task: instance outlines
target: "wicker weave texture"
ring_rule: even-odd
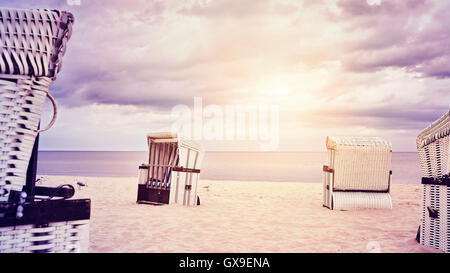
[[[72,31],[72,25],[74,18],[71,13],[52,10],[36,10],[16,9],[0,8],[0,32],[2,52],[2,58],[0,58],[0,74],[21,75],[55,77],[57,73],[61,68],[61,61],[66,49],[67,42],[70,38]]]
[[[447,186],[439,185],[422,185],[422,196],[421,215],[421,244],[435,248],[446,252],[450,252],[450,235],[449,231],[450,215],[448,204],[450,200],[450,190]],[[434,218],[429,215],[428,207],[438,211],[438,217]]]
[[[333,192],[333,209],[338,210],[343,210],[366,209],[372,208],[375,209],[392,209],[392,201],[389,193],[358,192]]]
[[[418,148],[425,146],[438,139],[443,138],[449,135],[450,133],[450,110],[437,120],[432,123],[426,128],[420,132],[417,138],[416,143]]]
[[[58,222],[48,224],[48,226],[42,227],[31,225],[4,227],[0,228],[0,253],[6,253],[4,252],[15,253],[48,252],[87,252],[89,245],[89,220],[82,220],[80,221]]]
[[[0,41],[2,58],[0,58],[0,202],[7,201],[11,190],[21,191],[26,181],[26,172],[36,136],[45,97],[50,96],[48,90],[61,66],[61,61],[66,49],[66,45],[71,35],[74,18],[71,13],[46,10],[28,10],[0,8]]]
[[[353,146],[345,146],[335,152],[336,153],[333,168],[335,170],[334,183],[334,189],[339,190],[370,190],[385,191],[389,189],[389,181],[391,162],[391,153],[389,148],[385,147]]]
[[[434,122],[420,133],[417,138],[416,142],[419,154],[421,168],[423,177],[438,177],[450,173],[450,159],[449,155],[450,151],[449,149],[450,141],[450,114],[446,112],[441,118]]]
[[[328,165],[334,172],[333,188],[336,190],[362,190],[385,191],[389,189],[391,161],[391,153],[392,147],[390,143],[377,137],[327,137],[327,147],[330,154]]]
[[[327,136],[326,143],[327,149],[339,149],[340,147],[351,146],[357,146],[380,147],[387,147],[391,148],[392,146],[390,142],[385,140],[378,137],[374,137],[352,136]]]
[[[7,201],[9,190],[21,191],[26,181],[26,173],[29,160],[37,133],[38,126],[43,104],[47,93],[48,87],[51,83],[50,79],[45,77],[37,79],[37,78],[30,79],[21,77],[14,79],[4,80],[0,79],[0,166],[0,201]]]
[[[52,10],[31,10],[0,8],[0,44],[1,48],[0,71],[0,201],[8,201],[8,197],[11,190],[22,191],[26,181],[26,174],[29,161],[37,134],[42,130],[38,130],[43,104],[47,96],[51,99],[54,106],[54,118],[47,128],[52,125],[56,116],[56,105],[49,93],[49,88],[61,68],[62,58],[66,50],[67,43],[71,36],[74,19],[71,13]],[[56,222],[41,226],[31,225],[13,226],[0,228],[0,252],[87,252],[89,241],[89,220],[81,221]]]
[[[422,184],[421,223],[421,244],[435,248],[446,252],[450,252],[450,213],[448,205],[450,201],[450,191],[447,185],[430,185]],[[450,170],[449,155],[450,151],[449,147],[450,143],[450,113],[446,113],[440,118],[431,124],[420,133],[416,140],[417,147],[419,154],[421,169],[423,177],[432,177],[436,178],[449,174]],[[430,217],[428,207],[438,212],[438,217]]]
[[[328,157],[328,170],[324,169],[323,182],[323,203],[327,208],[340,210],[369,208],[392,209],[392,202],[389,193],[391,178],[391,159],[392,147],[390,142],[377,137],[327,137],[326,142]]]

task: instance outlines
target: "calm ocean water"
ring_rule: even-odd
[[[265,181],[314,182],[321,182],[322,176],[322,167],[326,162],[326,153],[282,152],[207,152],[203,162],[201,179],[232,180]],[[112,152],[40,151],[38,157],[38,175],[92,176],[107,177],[126,177],[137,176],[138,165],[145,162],[147,156],[146,152]],[[393,183],[410,184],[419,184],[421,176],[418,157],[417,153],[393,153],[392,160]]]

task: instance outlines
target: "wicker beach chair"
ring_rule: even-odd
[[[344,210],[370,208],[387,209],[392,209],[392,203],[389,191],[392,173],[390,169],[392,148],[389,142],[376,137],[327,137],[326,142],[328,157],[328,165],[323,166],[324,175],[323,182],[323,203],[325,207],[336,210]]]
[[[188,206],[192,206],[199,205],[199,199],[197,192],[199,178],[201,165],[204,155],[204,150],[201,144],[197,142],[183,138],[176,134],[166,133],[153,133],[148,135],[149,159],[148,164],[143,164],[139,167],[138,190],[137,203],[168,204],[176,203]]]
[[[450,252],[450,209],[449,205],[450,199],[450,192],[449,188],[450,184],[450,147],[450,112],[448,112],[419,133],[416,142],[419,155],[422,174],[422,191],[421,214],[420,243],[446,252]]]
[[[45,187],[35,187],[38,140],[39,133],[49,129],[55,121],[57,112],[55,102],[49,92],[49,88],[61,68],[61,61],[66,49],[66,44],[70,38],[74,18],[71,13],[42,9],[35,10],[0,8],[0,40],[1,44],[0,73],[0,252],[70,252],[87,251],[89,230],[90,199],[66,200],[74,195],[74,188],[69,185],[55,188]],[[46,97],[49,97],[54,107],[54,115],[49,125],[39,130],[41,113]]]

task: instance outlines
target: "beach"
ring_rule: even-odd
[[[322,206],[322,183],[200,180],[198,192],[202,205],[194,207],[185,207],[177,204],[157,206],[136,203],[137,187],[137,177],[97,177],[43,176],[44,180],[40,185],[56,186],[62,184],[72,184],[77,189],[74,198],[91,198],[90,241],[89,252],[100,253],[109,252],[158,253],[188,253],[192,252],[209,253],[223,252],[232,253],[252,252],[259,253],[320,253],[324,252],[341,253],[379,252],[387,253],[434,252],[440,251],[420,245],[415,240],[420,218],[420,189],[418,185],[408,184],[391,184],[391,193],[393,204],[393,210],[383,210],[369,209],[349,211],[332,211]],[[76,181],[81,181],[89,186],[80,188],[76,185]]]

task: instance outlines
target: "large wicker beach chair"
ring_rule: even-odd
[[[324,175],[323,182],[323,205],[331,209],[338,210],[344,210],[368,208],[391,209],[392,205],[390,194],[391,170],[391,158],[392,148],[390,143],[377,137],[327,137],[326,142],[328,157],[328,165],[323,166]]]
[[[70,38],[74,18],[71,13],[41,9],[35,10],[0,8],[0,45],[1,49],[0,68],[0,252],[72,252],[87,251],[89,230],[90,199],[66,200],[74,195],[74,187],[66,184],[56,188],[35,186],[36,176],[36,167],[39,133],[50,128],[55,121],[57,112],[55,102],[48,91],[61,67],[61,61],[66,49],[66,44]],[[39,130],[41,113],[46,96],[50,98],[54,107],[54,117],[48,126]]]
[[[446,252],[450,252],[450,209],[449,205],[450,199],[450,192],[449,188],[450,184],[450,151],[449,147],[450,139],[450,112],[448,112],[430,125],[419,134],[416,142],[419,155],[422,174],[422,191],[421,214],[420,243]]]
[[[197,192],[199,178],[201,165],[204,155],[204,151],[203,146],[199,143],[182,137],[176,134],[168,133],[152,133],[147,135],[149,151],[149,159],[148,164],[143,164],[139,167],[138,190],[137,203],[169,204],[176,203],[188,206],[194,206],[199,204],[199,199]]]

